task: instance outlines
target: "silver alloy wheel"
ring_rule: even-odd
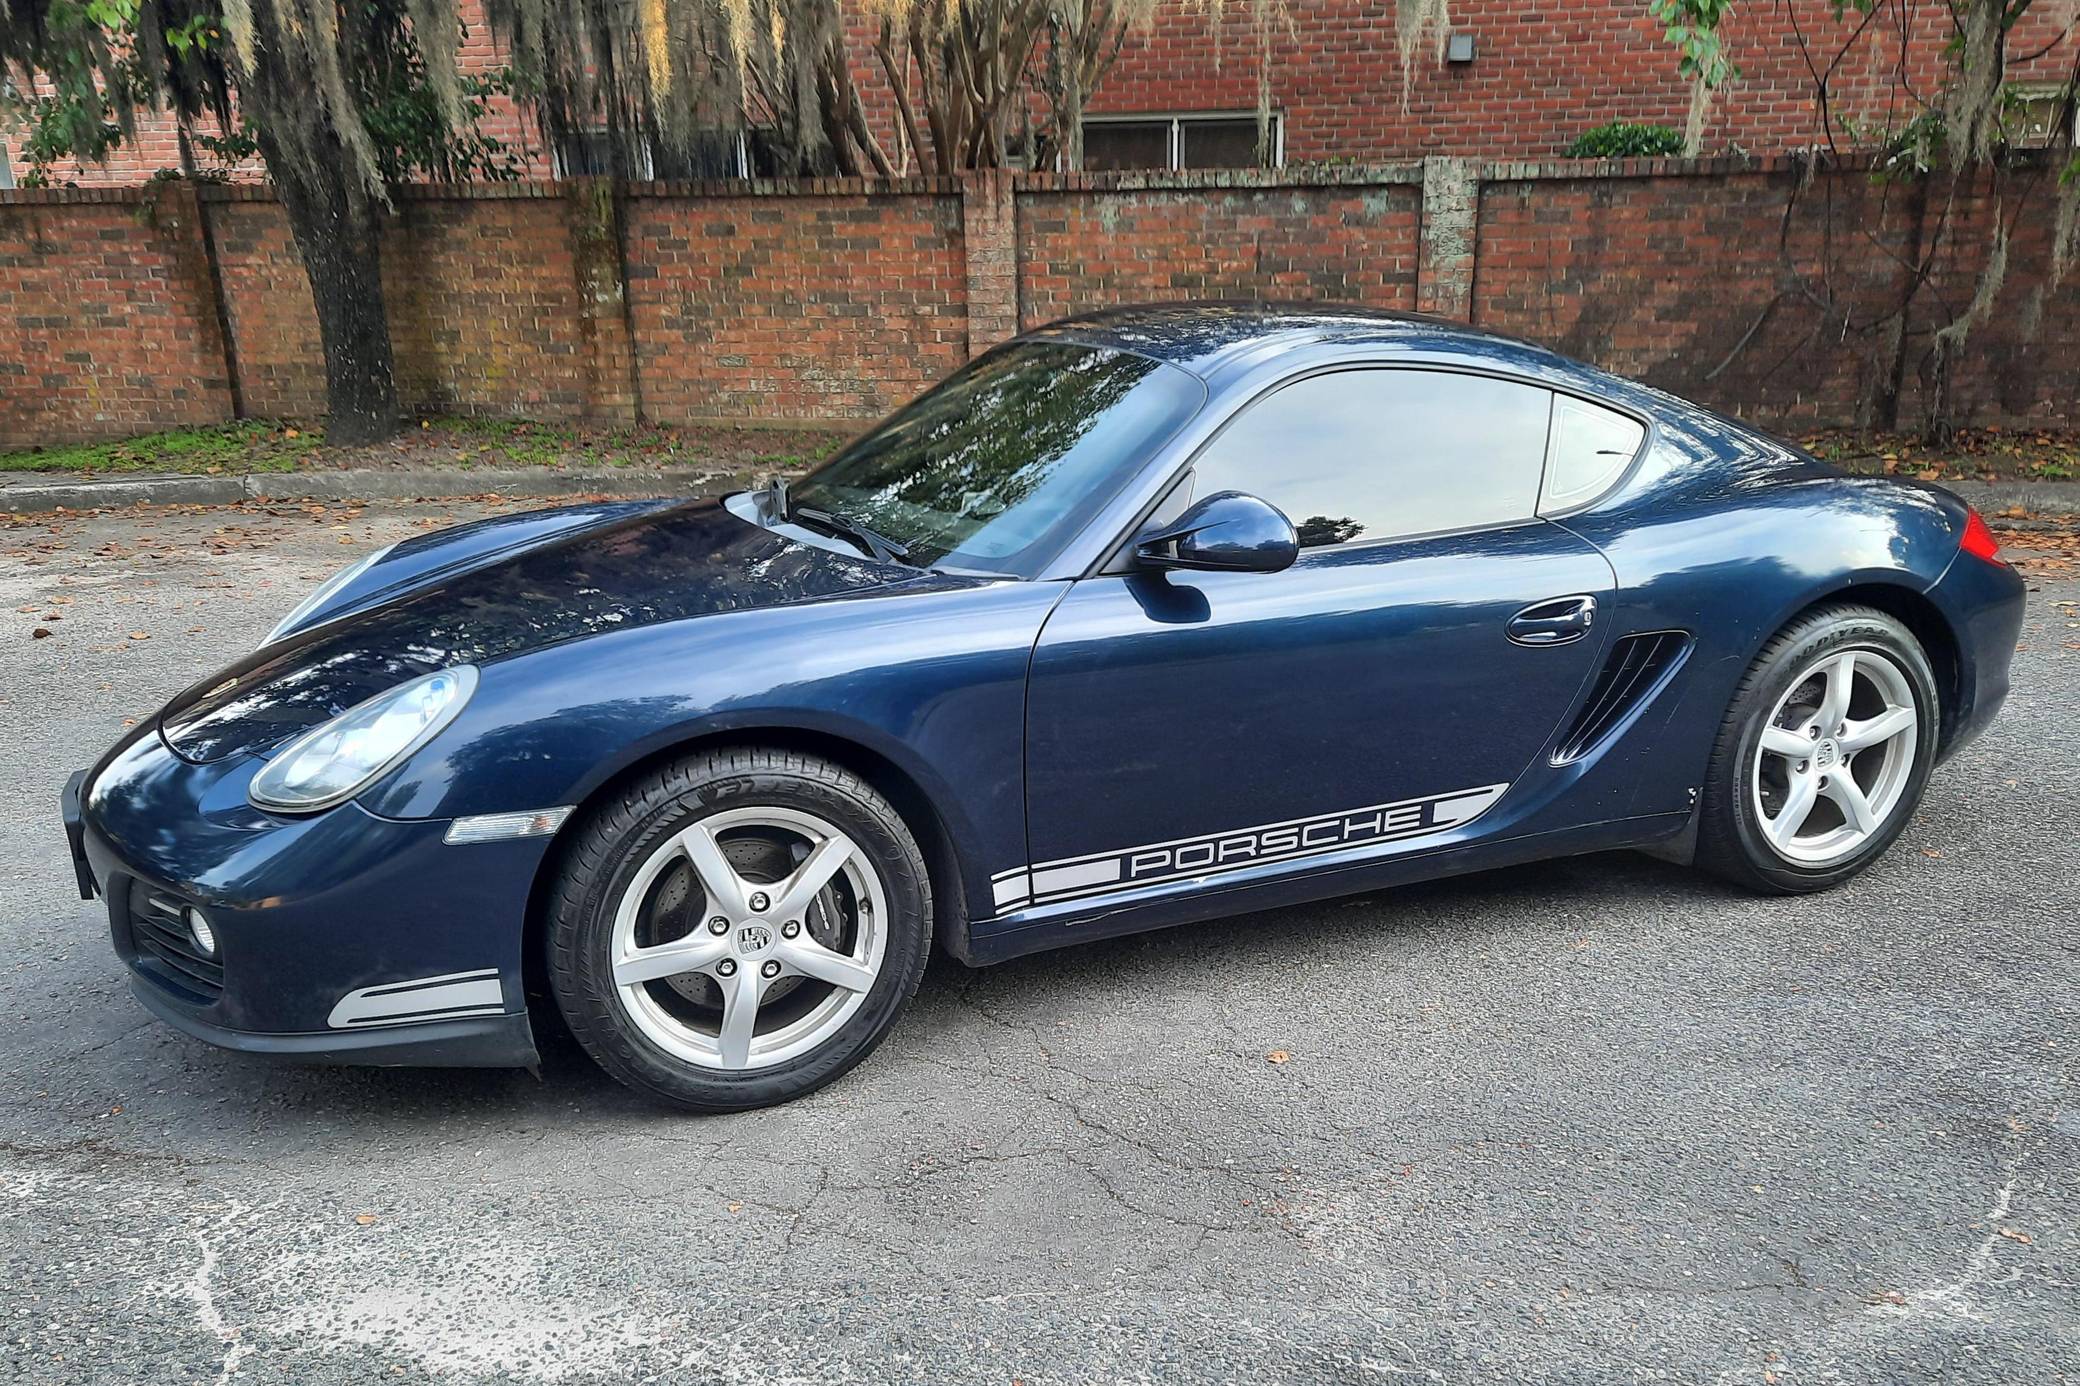
[[[878,871],[846,833],[818,816],[790,808],[768,806],[729,810],[698,820],[657,847],[621,895],[610,941],[614,987],[641,1033],[675,1057],[706,1069],[741,1071],[768,1067],[806,1054],[834,1037],[864,1002],[880,970],[887,943],[887,904]],[[683,911],[692,924],[678,937],[644,944],[638,935],[657,928],[652,896],[662,877],[683,862],[698,885],[698,909]],[[780,838],[801,854],[789,874],[771,881],[748,879],[728,857],[732,839],[748,834]],[[714,989],[720,1013],[711,1019],[687,1004],[689,985]],[[785,1008],[763,1005],[784,990],[793,997]],[[844,938],[844,949],[827,946],[813,935]]]
[[[1827,867],[1855,853],[1888,821],[1908,786],[1918,745],[1918,714],[1911,682],[1899,665],[1881,652],[1865,649],[1831,653],[1815,661],[1794,680],[1767,719],[1751,770],[1750,791],[1766,842],[1783,859],[1807,867]]]

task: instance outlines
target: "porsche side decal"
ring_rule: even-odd
[[[1494,785],[1316,815],[1303,818],[1054,861],[1001,873],[992,878],[994,904],[1001,911],[1175,880],[1203,878],[1256,865],[1425,836],[1464,826],[1501,798],[1508,784]]]

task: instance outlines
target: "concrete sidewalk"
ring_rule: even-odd
[[[111,509],[138,504],[224,505],[259,499],[389,500],[465,498],[479,496],[552,497],[582,494],[629,496],[724,494],[765,480],[729,468],[519,467],[511,468],[385,468],[215,476],[169,475],[97,478],[48,478],[38,474],[0,475],[0,512],[30,513],[57,510]],[[2080,481],[1956,481],[1939,482],[1985,513],[1996,514],[2018,506],[2029,514],[2080,514]]]
[[[61,509],[109,509],[138,504],[223,505],[258,499],[395,500],[460,498],[487,495],[552,497],[579,494],[638,496],[721,493],[754,484],[753,479],[726,468],[516,467],[508,468],[388,468],[230,475],[165,475],[88,478],[22,473],[0,476],[0,511],[31,513]]]

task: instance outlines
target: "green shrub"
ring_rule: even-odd
[[[1563,158],[1624,158],[1673,156],[1682,153],[1683,140],[1680,132],[1664,125],[1616,121],[1590,129],[1579,136],[1564,149]]]

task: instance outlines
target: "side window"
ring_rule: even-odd
[[[1555,394],[1539,510],[1540,515],[1560,513],[1593,501],[1616,482],[1635,456],[1644,438],[1644,427],[1631,417],[1573,397]]]
[[[1296,525],[1302,548],[1523,521],[1535,516],[1552,397],[1546,389],[1493,378],[1431,370],[1367,368],[1329,372],[1299,380],[1251,406],[1207,446],[1194,465],[1193,496],[1233,489],[1254,494],[1280,508]]]

